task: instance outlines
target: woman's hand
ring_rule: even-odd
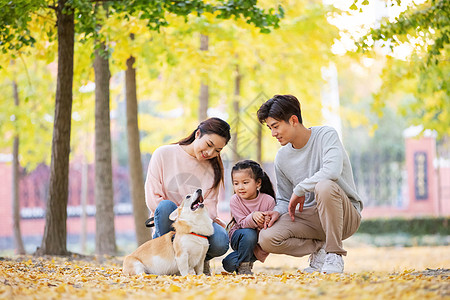
[[[264,213],[259,211],[255,211],[254,213],[253,211],[252,218],[255,223],[256,223],[259,228],[263,228],[264,226],[265,217]]]
[[[227,224],[222,220],[220,218],[216,217],[213,221],[213,222],[218,224],[219,225],[224,228],[226,228]]]

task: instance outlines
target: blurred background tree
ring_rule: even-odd
[[[410,124],[422,125],[424,129],[434,129],[440,137],[450,134],[450,87],[449,83],[450,73],[450,2],[446,0],[429,0],[417,5],[413,2],[397,0],[392,2],[390,6],[399,5],[406,2],[409,6],[394,21],[388,18],[381,19],[381,25],[370,30],[357,44],[360,51],[364,53],[376,49],[383,49],[387,55],[387,60],[382,75],[383,83],[381,89],[375,93],[373,108],[380,113],[388,101],[397,101],[400,113],[407,118]],[[401,58],[397,53],[401,47],[405,53]],[[357,9],[357,0],[353,5],[353,9]],[[397,94],[405,95],[399,98]]]

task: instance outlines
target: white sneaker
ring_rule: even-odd
[[[343,273],[344,267],[344,262],[342,256],[338,254],[334,253],[327,253],[325,257],[325,261],[322,267],[321,272],[322,273],[328,274],[337,273]]]
[[[303,271],[307,273],[320,272],[325,261],[326,252],[323,247],[317,251],[311,254],[309,258],[309,260],[310,266],[304,269]]]

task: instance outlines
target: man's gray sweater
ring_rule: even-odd
[[[335,129],[327,126],[320,126],[318,127],[311,127],[311,135],[306,145],[300,149],[295,149],[290,142],[279,149],[275,159],[275,169],[277,181],[277,190],[275,211],[277,211],[281,214],[288,212],[288,207],[289,201],[293,192],[298,196],[305,196],[305,200],[304,207],[310,207],[316,204],[314,193],[315,186],[318,182],[329,179],[335,182],[342,188],[349,198],[353,205],[360,213],[363,207],[362,201],[356,190],[349,158],[341,142]]]

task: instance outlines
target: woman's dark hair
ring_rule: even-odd
[[[194,131],[187,137],[176,143],[182,145],[190,145],[195,139],[195,135],[198,129],[200,133],[200,138],[205,134],[216,134],[226,139],[226,145],[231,138],[230,129],[230,125],[225,121],[219,118],[209,118],[208,120],[202,121]],[[213,189],[217,188],[219,184],[223,181],[224,176],[223,163],[220,155],[219,155],[209,160],[213,168],[214,172],[214,182],[212,187]]]
[[[233,167],[231,172],[231,176],[233,176],[233,173],[240,170],[244,170],[251,169],[251,177],[256,181],[261,178],[261,183],[260,192],[267,194],[275,198],[275,193],[271,182],[269,177],[266,173],[258,163],[252,160],[244,160],[236,163]]]
[[[291,95],[275,95],[270,99],[263,103],[257,112],[257,116],[260,123],[264,125],[266,118],[271,117],[280,121],[282,120],[288,123],[290,118],[293,115],[297,116],[298,120],[302,124],[301,108],[299,100],[295,96]]]

